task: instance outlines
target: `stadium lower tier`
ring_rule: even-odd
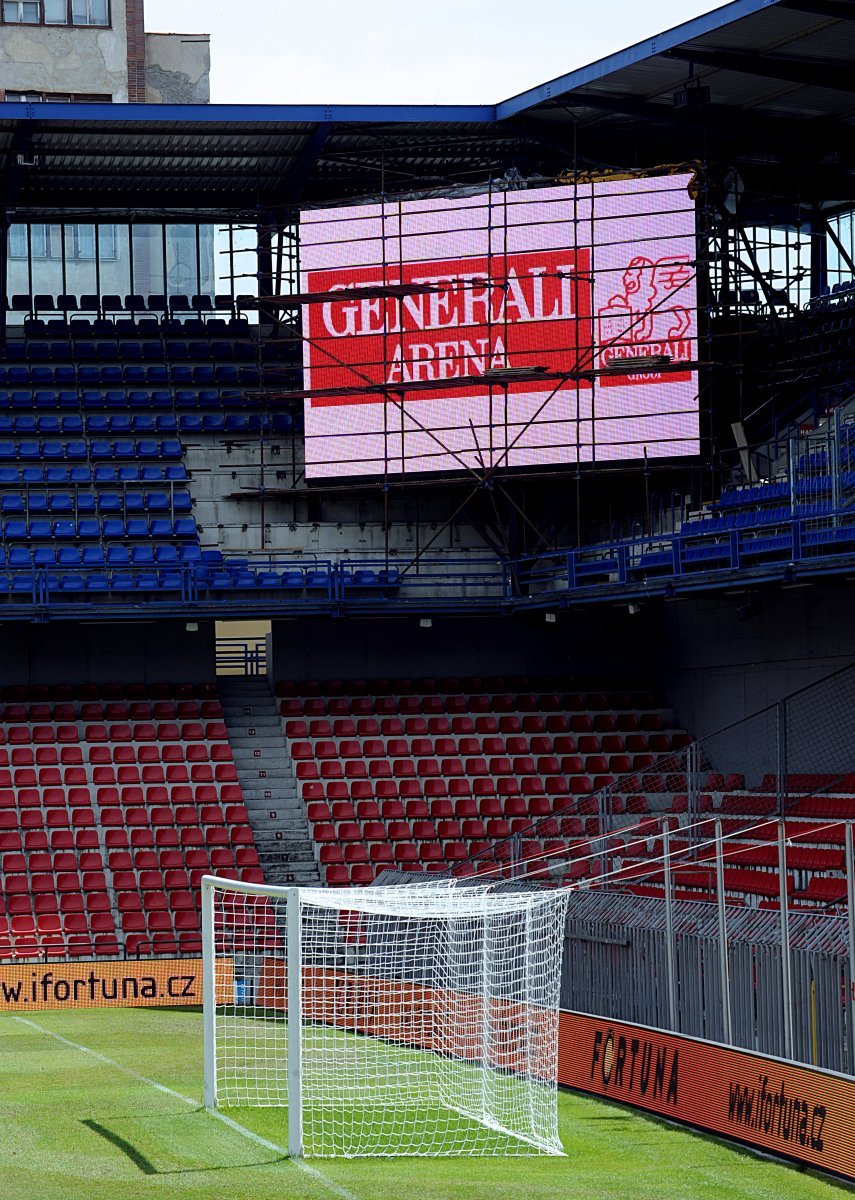
[[[742,776],[704,772],[701,792],[689,800],[687,749],[692,740],[651,693],[569,691],[565,680],[440,680],[278,685],[281,735],[290,760],[321,881],[338,886],[370,884],[386,868],[600,887],[653,896],[664,895],[663,832],[668,821],[677,898],[708,900],[716,895],[714,820],[720,820],[725,838],[724,888],[730,903],[774,908],[780,898],[777,837],[778,781],[769,775],[751,787]],[[267,813],[247,810],[215,685],[5,688],[0,715],[0,958],[199,953],[200,879],[208,872],[252,882],[265,881],[256,843]],[[788,893],[792,907],[832,908],[845,901],[844,821],[855,820],[855,777],[792,776],[786,780]]]

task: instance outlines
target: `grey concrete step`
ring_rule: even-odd
[[[265,681],[248,680],[221,681],[219,690],[235,763],[265,879],[272,884],[294,884],[316,886],[321,882],[311,828],[301,799],[276,702]]]

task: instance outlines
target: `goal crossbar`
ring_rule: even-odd
[[[320,1156],[563,1153],[557,1129],[558,1004],[567,897],[559,891],[503,891],[486,886],[423,879],[401,886],[352,889],[284,888],[207,877],[202,881],[205,1104],[209,1106],[287,1108],[289,1154]]]

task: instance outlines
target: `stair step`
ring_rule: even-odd
[[[320,878],[311,826],[298,787],[276,700],[265,681],[221,681],[219,691],[236,768],[265,879],[272,884],[319,885]]]

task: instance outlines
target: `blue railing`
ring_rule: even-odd
[[[855,512],[812,507],[810,515],[792,516],[779,508],[772,519],[752,523],[705,519],[686,524],[679,533],[605,543],[512,561],[481,554],[427,555],[420,559],[348,558],[309,559],[295,556],[225,556],[203,552],[203,561],[91,569],[53,567],[0,569],[0,618],[43,619],[63,615],[139,614],[141,605],[154,615],[226,615],[230,612],[272,615],[288,610],[365,613],[395,610],[414,613],[484,611],[503,612],[620,599],[632,599],[733,586],[734,576],[747,583],[850,571],[855,557]]]

